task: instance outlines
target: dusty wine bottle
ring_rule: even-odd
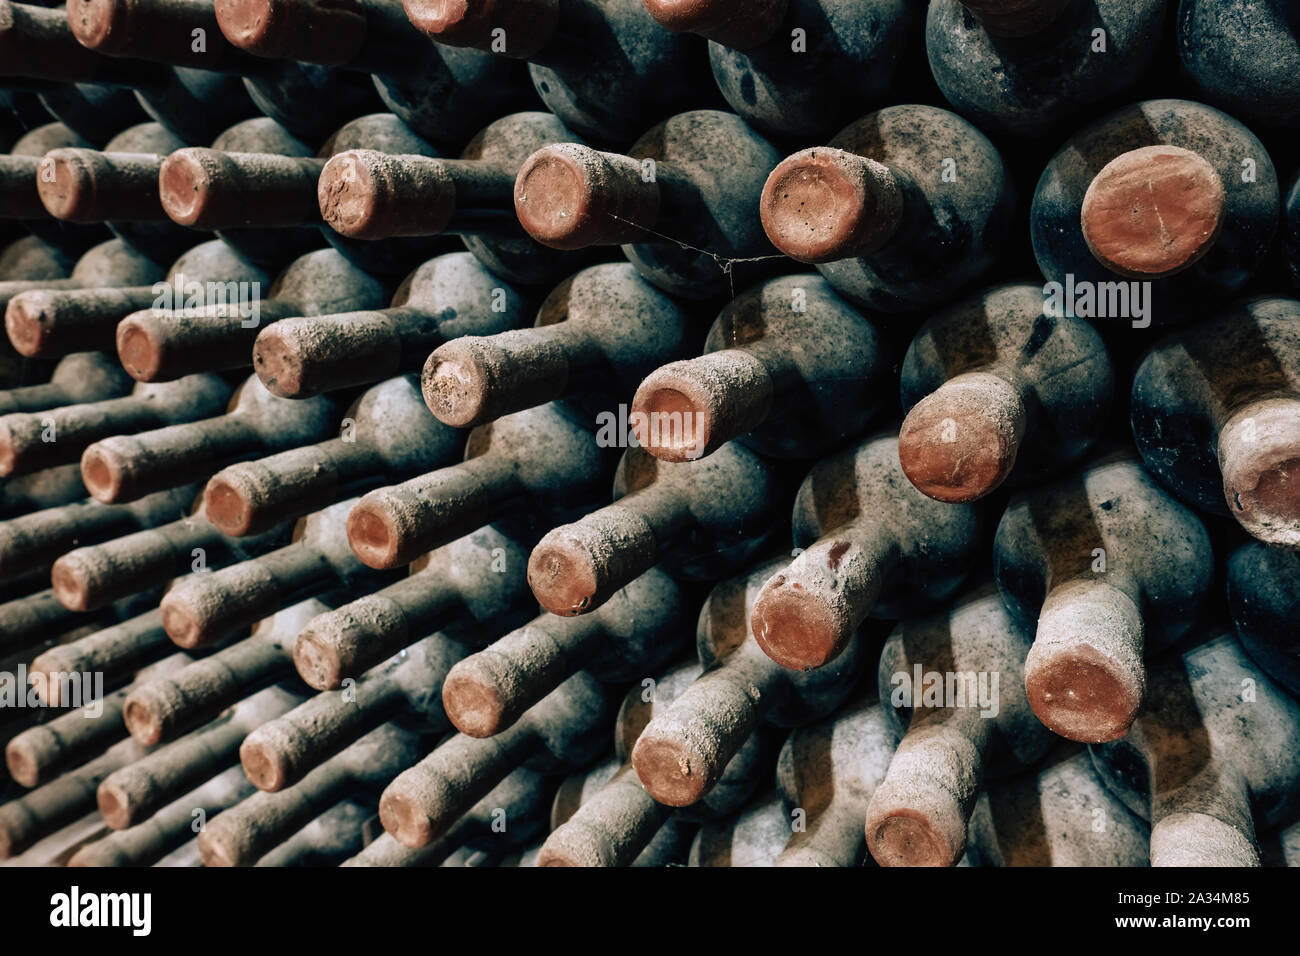
[[[1236,641],[1217,627],[1207,627],[1189,649],[1162,657],[1151,668],[1149,702],[1125,738],[1090,749],[1099,775],[1130,810],[1151,822],[1150,861],[1152,866],[1259,866],[1256,831],[1294,819],[1300,795],[1295,783],[1300,775],[1300,707],[1251,664]]]
[[[1250,534],[1265,542],[1294,548],[1300,545],[1300,398],[1300,301],[1280,298],[1255,298],[1219,309],[1213,316],[1168,336],[1151,349],[1133,375],[1131,414],[1134,439],[1146,467],[1183,501],[1213,514],[1231,514]]]
[[[397,777],[385,790],[380,803],[380,818],[386,831],[407,847],[419,847],[430,843],[519,764],[547,771],[578,768],[593,762],[604,748],[614,701],[605,686],[581,671],[546,696],[507,731],[488,741],[461,735],[451,737],[421,761]]]
[[[785,474],[772,463],[734,442],[705,459],[680,463],[662,463],[637,446],[624,453],[615,476],[613,504],[591,511],[575,522],[551,529],[533,550],[528,563],[528,582],[540,604],[554,615],[574,616],[588,613],[600,607],[617,591],[657,562],[676,576],[705,581],[717,580],[744,568],[776,536],[787,501]]]
[[[463,453],[463,434],[438,422],[425,407],[414,375],[391,379],[366,391],[344,414],[343,435],[323,443],[291,449],[263,459],[231,465],[214,475],[205,488],[205,511],[215,526],[227,535],[242,536],[262,532],[287,519],[296,518],[373,487],[455,462]],[[0,457],[3,452],[3,421],[0,417]]]
[[[854,867],[862,865],[869,844],[862,820],[884,780],[897,746],[898,731],[882,708],[870,680],[865,680],[853,697],[831,715],[815,724],[794,729],[781,747],[777,767],[777,786],[786,806],[792,807],[790,838],[772,865],[780,867]]]
[[[1214,0],[1180,0],[1177,12],[1177,50],[1184,74],[1200,98],[1255,126],[1293,128],[1300,124],[1300,30],[1291,3],[1272,3],[1267,0],[1245,0],[1229,5]]]
[[[908,312],[940,305],[990,269],[1001,249],[1011,222],[1014,186],[995,147],[972,125],[954,114],[931,106],[905,105],[878,110],[849,125],[825,146],[806,149],[787,157],[773,170],[761,192],[760,210],[763,227],[773,244],[792,259],[816,265],[833,287],[853,303],[882,312]]]
[[[968,591],[948,609],[900,624],[887,641],[876,672],[881,705],[895,727],[905,732],[882,783],[878,785],[865,812],[867,844],[875,861],[886,866],[956,866],[966,850],[969,819],[986,780],[1030,767],[1045,755],[1057,739],[1034,715],[1024,690],[1024,661],[1032,639],[1011,620],[991,580]]]
[[[592,266],[563,281],[541,304],[534,328],[512,330],[492,335],[463,336],[440,345],[429,355],[422,374],[422,389],[429,408],[442,423],[460,428],[477,426],[517,411],[561,399],[596,418],[661,362],[685,354],[694,343],[694,327],[688,312],[641,277],[630,263],[620,263]]]
[[[193,515],[154,528],[122,536],[100,544],[74,548],[57,559],[51,569],[51,581],[56,597],[65,608],[77,611],[95,610],[115,600],[160,586],[189,572],[203,573],[258,556],[286,544],[292,526],[288,521],[268,529],[260,535],[236,539],[221,534],[208,517],[206,508],[201,505]]]
[[[298,694],[273,686],[247,696],[220,718],[113,771],[103,778],[93,796],[105,823],[114,830],[122,830],[137,825],[174,800],[233,764],[237,759],[237,749],[242,738],[262,723],[287,711],[302,699]]]
[[[618,684],[659,669],[686,646],[686,598],[676,583],[658,568],[651,568],[614,594],[598,611],[575,620],[546,613],[453,665],[442,684],[442,699],[448,718],[458,731],[473,737],[492,737],[509,728],[530,708],[571,675],[582,669],[601,681]]]
[[[254,370],[270,392],[285,398],[303,398],[342,388],[382,381],[392,376],[421,371],[430,352],[447,341],[466,335],[490,335],[525,325],[532,313],[530,300],[482,266],[474,256],[463,252],[438,256],[420,265],[399,287],[387,309],[282,319],[259,333],[252,350]]]
[[[83,352],[66,356],[57,363],[49,380],[43,384],[0,390],[0,413],[6,416],[33,414],[78,404],[118,399],[128,394],[133,389],[119,364],[100,352]]]
[[[519,624],[535,615],[536,608],[524,576],[528,550],[537,535],[528,521],[515,519],[484,526],[413,561],[409,577],[319,616],[303,629],[294,647],[295,666],[306,684],[318,690],[331,690],[419,640],[423,636],[446,628],[459,619],[467,627],[489,627],[489,622],[515,620]]]
[[[1229,556],[1226,569],[1228,609],[1239,641],[1247,653],[1268,676],[1293,694],[1300,697],[1300,642],[1297,638],[1295,622],[1300,619],[1300,555],[1292,550],[1253,542],[1239,548]]]
[[[403,0],[411,24],[443,45],[475,48],[529,61],[534,88],[548,109],[579,135],[597,142],[622,143],[634,137],[645,121],[654,122],[676,111],[702,105],[710,88],[703,40],[671,34],[659,28],[639,0],[475,0],[449,5],[439,0]]]
[[[972,865],[984,867],[1048,866],[1143,867],[1148,865],[1149,827],[1110,792],[1095,771],[1087,750],[1062,747],[1037,769],[994,784],[978,797],[968,828],[969,839],[967,857]]]
[[[1213,556],[1208,532],[1192,512],[1166,495],[1127,450],[1097,455],[1074,475],[1012,497],[993,540],[994,570],[1003,599],[1017,624],[1036,636],[1025,663],[1025,683],[1030,703],[1039,720],[1063,737],[1091,743],[1113,740],[1127,733],[1143,702],[1146,682],[1143,657],[1167,647],[1187,633],[1198,619],[1213,577]]]
[[[926,47],[931,70],[942,92],[956,111],[990,133],[1035,138],[1049,135],[1094,105],[1129,93],[1145,75],[1160,48],[1167,0],[937,0],[929,5],[926,27]]]
[[[700,664],[694,661],[678,665],[633,689],[625,696],[615,726],[615,759],[582,776],[582,792],[575,798],[567,781],[559,786],[552,815],[552,832],[540,848],[536,866],[590,866],[613,867],[647,865],[661,840],[673,841],[672,833],[663,833],[668,828],[677,829],[695,820],[724,818],[736,812],[755,791],[769,768],[759,735],[751,734],[727,763],[717,783],[692,807],[674,808],[657,802],[643,787],[629,758],[637,739],[653,718],[670,706],[704,672]]]
[[[900,389],[905,416],[899,435],[899,456],[904,473],[920,491],[940,501],[972,501],[986,496],[1005,482],[1019,486],[1039,479],[1082,458],[1101,434],[1114,397],[1115,377],[1105,345],[1098,333],[1082,319],[1050,315],[1041,287],[1017,283],[988,289],[928,319],[916,334],[903,360]]]
[[[187,143],[208,142],[221,130],[241,119],[254,115],[256,109],[238,79],[203,69],[173,68],[140,60],[114,58],[83,47],[72,32],[64,9],[14,3],[4,0],[0,4],[0,68],[8,74],[61,84],[93,84],[134,90],[144,111]],[[186,51],[191,50],[192,39],[188,33],[176,44]]]
[[[1036,260],[1055,298],[1056,311],[1085,318],[1130,322],[1137,328],[1181,322],[1208,302],[1240,290],[1260,265],[1277,226],[1279,211],[1278,177],[1264,145],[1243,124],[1212,108],[1185,100],[1162,99],[1142,102],[1123,108],[1076,133],[1049,162],[1037,184],[1031,207],[1031,237]]]
[[[573,143],[552,145],[535,152],[521,166],[514,188],[514,209],[526,231],[545,246],[565,250],[605,245],[624,245],[624,253],[648,281],[673,295],[691,299],[713,299],[762,277],[775,257],[754,209],[764,181],[779,159],[779,152],[734,115],[705,109],[676,115],[647,132],[624,154],[603,152]]]
[[[702,356],[664,365],[647,376],[637,389],[630,416],[638,442],[660,461],[679,462],[708,455],[733,439],[763,454],[781,458],[800,458],[820,455],[862,429],[882,409],[885,378],[890,374],[888,351],[871,322],[837,296],[822,277],[806,274],[770,279],[731,300],[710,328]]]
[[[897,437],[883,433],[817,463],[805,479],[794,502],[793,521],[797,557],[788,566],[773,573],[756,598],[752,626],[758,644],[773,660],[788,668],[803,670],[823,666],[841,652],[858,626],[869,616],[891,618],[913,616],[953,594],[964,578],[980,546],[981,512],[972,504],[940,504],[913,488],[899,465]],[[890,501],[888,509],[872,503]]]
[[[554,522],[586,512],[594,502],[607,497],[610,457],[588,429],[571,419],[556,402],[503,417],[472,432],[467,440],[465,461],[398,484],[366,493],[348,518],[348,537],[355,554],[371,568],[390,568],[409,563],[423,553],[462,536],[492,520],[528,509]]]
[[[383,585],[387,579],[362,565],[349,550],[344,533],[344,520],[355,499],[334,504],[299,521],[293,531],[291,542],[285,546],[208,573],[188,575],[178,581],[160,602],[164,626],[173,642],[186,649],[211,645],[286,607],[335,589],[352,590]]]
[[[752,608],[761,588],[779,562],[767,562],[714,588],[698,617],[696,649],[704,672],[664,712],[655,716],[640,734],[631,755],[639,778],[654,800],[673,807],[695,804],[716,784],[728,762],[763,721],[786,727],[809,723],[835,710],[850,694],[867,660],[853,634],[830,664],[808,673],[784,669],[761,651],[751,626]]]

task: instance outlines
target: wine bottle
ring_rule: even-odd
[[[997,150],[974,126],[952,113],[929,106],[907,105],[884,108],[849,125],[825,146],[806,149],[789,156],[774,169],[763,188],[760,205],[762,225],[773,244],[792,259],[816,265],[831,285],[850,301],[869,309],[894,313],[930,308],[945,302],[992,267],[1010,230],[1014,188]]]
[[[704,91],[711,90],[703,40],[662,31],[639,0],[471,0],[450,6],[437,0],[403,0],[407,15],[416,28],[445,46],[473,48],[527,61],[535,89],[548,109],[582,137],[596,142],[620,144],[633,138],[646,121],[655,122],[675,112],[708,103]],[[590,69],[593,62],[602,64],[599,70]]]
[[[685,595],[661,569],[651,568],[614,594],[599,610],[576,621],[546,613],[453,665],[442,684],[442,701],[448,718],[458,731],[473,737],[492,737],[508,729],[531,707],[579,669],[607,683],[624,683],[663,666],[685,647]]]
[[[532,154],[519,170],[514,192],[515,211],[527,232],[544,245],[563,250],[617,244],[648,281],[667,292],[691,299],[710,299],[734,292],[735,284],[748,284],[766,273],[774,254],[754,209],[764,181],[779,159],[777,150],[734,115],[707,109],[679,114],[651,129],[623,154],[598,151],[576,143],[552,144]]]
[[[631,406],[637,441],[659,460],[677,462],[703,457],[733,439],[761,453],[781,459],[819,456],[863,429],[880,410],[889,361],[887,347],[869,320],[841,299],[821,276],[803,274],[769,280],[742,293],[727,305],[710,328],[702,356],[663,365],[642,380]]]
[[[914,489],[899,465],[897,438],[888,434],[873,436],[817,463],[799,488],[793,511],[794,540],[798,547],[793,562],[771,574],[754,602],[753,629],[759,647],[783,667],[801,670],[821,667],[836,658],[865,619],[911,617],[954,594],[980,550],[981,512],[972,504],[953,505],[936,502]]]
[[[445,424],[461,428],[477,426],[526,408],[561,399],[597,420],[659,363],[685,354],[695,339],[689,313],[649,283],[628,263],[595,265],[565,280],[545,298],[539,310],[535,327],[485,335],[463,336],[439,345],[429,356],[422,373],[422,389],[429,408]]]
[[[1064,737],[1093,744],[1124,736],[1141,708],[1146,686],[1144,655],[1150,656],[1183,637],[1197,621],[1211,584],[1214,562],[1208,533],[1196,515],[1165,494],[1127,450],[1097,455],[1073,475],[1014,496],[1001,519],[994,540],[994,571],[1007,609],[1022,628],[1036,635],[1025,664],[1025,686],[1033,711],[1046,726]]]
[[[384,380],[388,377],[421,371],[430,352],[445,342],[466,335],[489,335],[524,326],[532,315],[532,301],[483,267],[475,257],[464,252],[440,255],[422,264],[402,282],[387,309],[284,318],[258,333],[251,353],[256,374],[269,391],[284,398],[306,398],[325,392]]]
[[[1300,555],[1292,550],[1252,542],[1237,549],[1229,556],[1226,569],[1228,610],[1239,642],[1254,661],[1272,679],[1294,695],[1300,696],[1300,644],[1293,624],[1300,616]]]
[[[1132,386],[1131,417],[1134,438],[1146,467],[1183,501],[1214,514],[1231,514],[1252,536],[1269,543],[1292,547],[1300,546],[1300,414],[1296,392],[1300,378],[1300,301],[1281,298],[1255,298],[1219,309],[1214,316],[1171,334],[1152,347],[1135,372]]]
[[[756,3],[737,0],[713,0],[684,4],[668,0],[642,0],[650,15],[669,31],[694,33],[709,40],[709,57],[715,82],[731,107],[749,124],[766,135],[806,139],[829,135],[865,109],[885,99],[898,77],[900,64],[918,38],[921,19],[917,5],[901,0],[760,0]]]
[[[1259,866],[1257,831],[1294,819],[1300,799],[1296,782],[1300,772],[1300,707],[1252,665],[1234,639],[1217,627],[1207,627],[1186,651],[1164,655],[1152,668],[1149,702],[1126,738],[1090,748],[1099,775],[1130,810],[1151,822],[1150,861],[1152,866]]]
[[[512,414],[474,430],[467,440],[465,461],[398,484],[366,493],[348,518],[348,538],[355,553],[371,568],[389,568],[407,564],[421,554],[464,535],[493,520],[528,509],[552,522],[586,512],[594,500],[603,500],[608,493],[610,456],[598,445],[593,434],[570,418],[554,403]]]
[[[602,606],[618,590],[657,562],[675,575],[696,580],[718,580],[747,566],[778,534],[787,502],[785,475],[769,461],[732,442],[707,459],[676,464],[660,462],[636,446],[624,453],[614,480],[614,503],[592,511],[573,523],[553,528],[534,548],[528,563],[528,582],[540,604],[554,615],[573,616],[587,614]]]
[[[1042,288],[1026,283],[987,289],[932,317],[919,329],[904,358],[900,386],[905,417],[899,434],[899,454],[904,473],[920,491],[940,501],[970,501],[985,497],[1005,482],[1015,486],[1037,481],[1083,457],[1099,437],[1114,399],[1115,375],[1103,340],[1085,320],[1050,314]]]
[[[834,711],[848,697],[861,674],[867,656],[853,634],[838,657],[827,666],[807,673],[784,669],[763,653],[750,622],[756,597],[778,563],[767,561],[738,577],[726,581],[714,588],[700,613],[697,628],[697,650],[704,673],[662,713],[655,716],[638,737],[631,758],[642,784],[655,800],[673,807],[695,804],[716,784],[727,764],[762,721],[786,727],[809,723]]]
[[[866,809],[866,842],[875,861],[886,866],[954,866],[965,854],[970,817],[984,782],[1031,766],[1047,753],[1057,739],[1036,719],[1024,690],[1024,661],[1032,640],[1010,619],[991,580],[971,588],[948,609],[900,624],[887,641],[878,666],[877,679],[881,705],[894,725],[906,733]]]
[[[1254,126],[1292,128],[1300,124],[1300,33],[1291,4],[1251,0],[1229,5],[1209,0],[1180,0],[1177,10],[1177,47],[1181,68],[1199,98]]]
[[[1278,178],[1265,146],[1241,123],[1213,108],[1185,100],[1162,99],[1132,104],[1090,125],[1072,136],[1049,162],[1036,187],[1031,206],[1031,237],[1038,266],[1060,300],[1058,310],[1084,318],[1128,321],[1138,328],[1182,322],[1207,302],[1240,291],[1260,265],[1276,230],[1279,212]]]
[[[1046,137],[1095,105],[1128,94],[1145,75],[1161,45],[1167,2],[1161,0],[937,0],[929,5],[926,26],[926,46],[931,69],[942,92],[956,111],[990,133],[1030,138]]]

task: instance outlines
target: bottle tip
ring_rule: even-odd
[[[48,290],[29,290],[13,297],[9,302],[5,312],[5,329],[10,342],[21,355],[28,357],[46,357],[50,343],[49,327],[53,318],[51,307],[53,298]]]
[[[162,207],[170,219],[180,225],[206,229],[219,227],[227,223],[214,221],[220,214],[218,208],[222,204],[214,201],[214,178],[209,163],[204,163],[214,151],[195,147],[188,147],[169,154],[162,162],[159,175],[159,195]]]
[[[1086,743],[1105,743],[1125,736],[1136,717],[1143,698],[1142,682],[1113,657],[1087,644],[1049,645],[1040,639],[1039,650],[1027,660],[1025,672],[1026,692],[1033,712],[1048,729],[1065,738]]]
[[[70,0],[67,4],[67,20],[73,34],[81,45],[90,49],[103,51],[118,37],[129,28],[130,5],[119,0]]]
[[[866,826],[868,846],[873,859],[882,866],[895,867],[946,867],[954,865],[960,852],[955,853],[947,834],[927,814],[908,808],[895,808],[880,819],[868,819]],[[961,836],[963,844],[965,835],[963,826]]]
[[[161,742],[163,737],[163,729],[162,720],[149,703],[136,692],[132,692],[123,705],[123,721],[131,737],[144,746],[153,746]]]
[[[1300,402],[1287,396],[1253,402],[1235,413],[1220,432],[1218,450],[1226,503],[1232,515],[1253,536],[1268,543],[1293,548],[1300,548]]]
[[[843,631],[822,599],[795,582],[788,582],[779,575],[764,586],[751,611],[751,630],[761,649],[773,660],[786,669],[804,671],[822,666],[834,659],[846,646],[851,635]]]
[[[57,600],[67,609],[80,612],[92,610],[91,591],[89,579],[90,571],[81,555],[74,551],[65,554],[56,560],[51,570],[51,585]]]
[[[279,52],[273,47],[276,37],[280,4],[275,0],[215,0],[215,13],[219,28],[229,43],[246,51],[271,56]]]
[[[275,747],[251,735],[242,742],[239,752],[241,765],[249,781],[262,792],[278,792],[288,784],[290,769],[287,762]]]
[[[164,630],[173,643],[184,649],[192,649],[207,643],[211,636],[197,608],[192,605],[183,592],[174,589],[165,595],[160,603],[160,611]]]
[[[5,749],[5,763],[11,777],[22,786],[32,789],[38,785],[40,778],[39,765],[36,754],[30,742],[19,736],[10,740]]]
[[[996,406],[972,404],[968,395],[958,396],[951,402],[941,389],[914,406],[899,429],[898,452],[902,470],[912,484],[929,498],[948,503],[971,502],[988,495],[1005,481],[1014,465],[1018,449],[1018,438],[1014,422],[999,419]]]
[[[490,359],[489,350],[481,342],[454,340],[441,346],[430,355],[422,374],[422,393],[427,406],[439,421],[451,427],[462,428],[474,427],[484,422],[490,376],[483,363]]]
[[[444,711],[456,729],[469,737],[484,738],[493,736],[505,729],[506,709],[499,690],[491,681],[463,666],[462,662],[451,669],[444,681],[442,692]]]
[[[126,829],[132,825],[134,815],[131,800],[125,789],[117,781],[105,780],[98,788],[96,794],[97,805],[101,816],[106,824],[114,830]]]
[[[400,778],[384,791],[380,801],[380,820],[386,831],[400,843],[412,849],[417,849],[429,844],[435,837],[433,821],[417,801],[393,789],[400,784]]]
[[[163,372],[166,350],[164,342],[158,337],[151,321],[151,312],[145,311],[129,315],[120,322],[116,331],[116,346],[119,359],[126,372],[139,382],[155,382]]]
[[[563,616],[575,616],[591,610],[599,587],[591,555],[579,542],[560,538],[551,533],[530,554],[527,570],[527,580],[536,599],[550,613]]]
[[[514,198],[516,214],[522,226],[538,242],[555,249],[574,250],[597,243],[605,226],[594,210],[594,191],[590,174],[597,153],[572,143],[542,148],[527,159],[517,175]]]
[[[383,239],[395,235],[393,225],[384,214],[389,208],[384,178],[379,173],[378,167],[387,157],[372,150],[349,150],[330,158],[322,170],[317,185],[318,204],[323,220],[335,231],[347,237],[370,240]]]
[[[94,167],[85,154],[93,151],[74,148],[50,150],[42,159],[36,185],[41,202],[53,218],[75,222],[96,222],[94,215],[96,176]]]
[[[339,655],[326,635],[315,629],[322,624],[318,618],[298,635],[293,647],[293,658],[296,671],[306,684],[319,691],[331,690],[340,687],[345,676]]]
[[[346,523],[346,530],[349,544],[356,556],[369,567],[379,570],[389,569],[408,562],[404,561],[404,543],[389,508],[382,498],[376,498],[369,495],[350,509]]]
[[[690,742],[676,735],[659,735],[651,728],[642,733],[633,749],[632,758],[633,767],[646,791],[660,804],[677,807],[689,806],[699,802],[706,794],[711,783],[710,765],[700,754],[696,753]]]
[[[227,469],[212,478],[205,487],[203,511],[208,521],[222,534],[232,537],[241,537],[251,533],[254,525],[256,490],[242,471]]]
[[[827,148],[805,149],[785,159],[770,174],[760,197],[760,218],[768,238],[783,254],[805,263],[823,263],[855,255],[863,245],[863,236],[869,231],[876,206],[861,167],[867,160],[842,150]]]
[[[694,461],[715,448],[715,410],[718,405],[712,392],[702,388],[691,378],[678,372],[670,366],[654,372],[644,380],[634,396],[630,418],[638,443],[657,459],[675,463]]]
[[[1087,187],[1081,206],[1081,225],[1084,240],[1097,261],[1116,274],[1139,279],[1152,279],[1175,274],[1193,265],[1210,250],[1218,236],[1227,209],[1223,182],[1212,165],[1197,153],[1176,146],[1158,145],[1130,150],[1114,158],[1101,169]]]
[[[101,442],[88,447],[83,454],[81,462],[82,480],[90,496],[101,503],[112,504],[125,498],[129,463],[127,459]]]

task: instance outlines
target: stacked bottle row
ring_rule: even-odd
[[[1297,121],[1289,21],[1262,3],[1225,29],[1221,4],[1014,2],[855,3],[589,2],[347,4],[75,0],[66,10],[0,3],[0,45],[14,124],[34,126],[0,160],[0,218],[29,232],[0,251],[0,292],[10,349],[0,367],[0,669],[10,685],[0,724],[11,783],[0,811],[0,857],[81,865],[670,865],[1188,865],[1242,865],[1300,860],[1300,714],[1295,625],[1300,614],[1300,304],[1282,288],[1300,227],[1299,190],[1284,199],[1265,139]],[[1177,34],[1187,99],[1144,99],[1165,31]],[[1062,146],[1025,175],[1023,144],[1046,135]],[[1016,240],[1026,214],[1038,280]]]

